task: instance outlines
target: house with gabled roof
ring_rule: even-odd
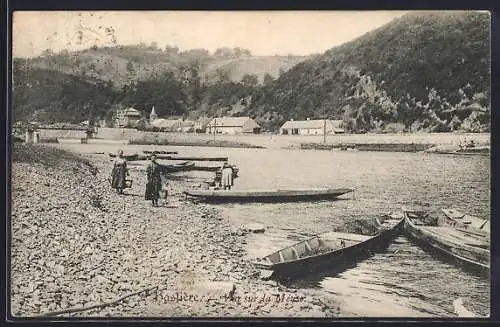
[[[206,133],[233,134],[252,133],[256,134],[261,132],[261,126],[250,117],[219,117],[217,118],[213,118],[208,124],[206,128]]]
[[[335,134],[344,133],[343,122],[342,120],[324,120],[326,119],[312,120],[309,119],[305,120],[290,120],[286,122],[281,126],[280,130],[280,134],[287,135],[324,135],[325,129],[327,134]]]

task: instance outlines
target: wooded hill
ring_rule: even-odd
[[[300,63],[283,75],[270,86],[257,92],[245,113],[265,117],[269,126],[278,126],[284,119],[325,118],[344,119],[348,128],[355,131],[382,130],[397,123],[412,131],[421,130],[440,132],[460,129],[471,131],[489,131],[490,109],[490,25],[489,14],[476,12],[458,12],[438,13],[424,12],[405,15],[359,38],[328,51],[322,55]]]
[[[94,116],[109,117],[112,109],[131,105],[148,115],[153,105],[160,116],[179,115],[195,118],[200,115],[249,115],[256,118],[266,129],[275,130],[287,119],[324,118],[343,119],[348,130],[356,132],[404,130],[411,131],[490,131],[490,18],[488,13],[476,12],[417,12],[408,14],[354,40],[332,49],[323,54],[309,57],[252,57],[247,50],[221,48],[213,55],[202,49],[180,52],[174,48],[160,50],[153,46],[98,48],[72,53],[46,54],[38,58],[14,60],[14,119],[65,120],[80,121]]]
[[[40,57],[30,58],[14,58],[13,67],[14,82],[13,87],[14,120],[65,121],[77,122],[89,118],[111,118],[113,111],[123,107],[132,106],[148,114],[154,104],[159,116],[178,115],[188,116],[226,114],[232,109],[227,107],[238,102],[245,103],[245,99],[260,85],[267,83],[306,58],[301,56],[252,56],[248,50],[237,48],[219,48],[212,54],[203,49],[197,49],[182,51],[175,47],[158,48],[153,44],[149,46],[142,44],[137,46],[95,47],[83,51],[52,53],[46,50]]]

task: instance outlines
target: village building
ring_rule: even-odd
[[[180,124],[180,125],[177,129],[178,132],[188,133],[195,132],[195,128],[196,122],[192,120],[183,120]]]
[[[154,128],[158,129],[160,131],[165,131],[172,132],[176,131],[180,128],[181,128],[182,123],[182,119],[166,119],[160,118],[155,120],[149,125]]]
[[[141,112],[135,109],[130,107],[123,110],[118,111],[115,116],[115,126],[118,127],[128,127],[136,125],[142,117],[142,116]]]
[[[343,124],[343,120],[312,120],[308,119],[300,121],[291,120],[286,122],[281,126],[280,130],[280,134],[285,135],[324,135],[326,129],[326,134],[335,134],[344,133]]]
[[[158,116],[156,112],[155,113],[155,109],[153,105],[150,115],[149,123],[152,124],[152,122],[156,120],[157,118],[158,120]]]
[[[218,118],[213,118],[208,124],[206,129],[206,133],[232,134],[231,135],[246,133],[260,133],[261,126],[257,123],[250,117],[222,117]]]
[[[211,119],[212,118],[204,117],[200,117],[195,123],[194,130],[195,128],[195,133],[205,133],[208,125],[210,123]]]

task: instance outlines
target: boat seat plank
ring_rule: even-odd
[[[365,241],[373,237],[373,236],[364,235],[360,234],[349,233],[337,232],[327,232],[329,233],[322,234],[321,237],[323,239],[340,239],[352,241],[361,242]]]

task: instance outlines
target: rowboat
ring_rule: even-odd
[[[130,155],[123,155],[123,158],[128,161],[131,161],[140,160],[139,157],[141,157],[137,154],[132,154]],[[114,153],[109,153],[109,155],[111,158],[115,158],[116,156],[116,154]]]
[[[170,172],[188,171],[193,169],[192,168],[195,166],[195,163],[191,162],[186,162],[184,163],[172,165],[167,165],[167,171]]]
[[[124,158],[128,161],[141,161],[150,160],[152,154],[133,154],[129,155],[123,155],[123,159]],[[157,159],[166,160],[180,160],[178,159],[174,159],[169,155],[155,154],[155,155]],[[117,154],[112,153],[108,153],[111,158],[115,158]]]
[[[480,235],[485,237],[489,237],[490,233],[490,223],[489,219],[481,219],[477,217],[462,213],[460,210],[447,208],[445,209],[440,209],[449,220],[448,222],[456,228],[465,232],[476,233]]]
[[[209,202],[285,202],[311,200],[321,200],[332,199],[341,195],[354,191],[351,189],[343,188],[335,189],[324,188],[318,189],[272,190],[242,190],[238,191],[230,190],[195,190],[183,191],[186,195]]]
[[[169,156],[164,159],[171,160],[176,160],[195,161],[228,161],[228,157],[185,157],[173,156]]]
[[[404,229],[409,238],[413,239],[424,247],[433,250],[457,261],[483,270],[489,269],[490,263],[490,249],[489,238],[480,234],[458,228],[455,223],[441,211],[437,211],[414,209],[403,208],[403,213],[405,221],[404,225]]]
[[[156,150],[152,151],[148,150],[143,150],[143,153],[146,154],[150,155],[153,154],[178,154],[178,152],[176,151],[166,151],[160,150],[162,151]]]
[[[303,273],[312,272],[313,268],[324,267],[330,269],[334,268],[340,269],[354,263],[376,251],[380,250],[388,246],[390,242],[396,235],[400,233],[404,220],[403,218],[394,219],[387,216],[385,217],[375,218],[377,230],[375,235],[365,235],[349,233],[333,232],[324,233],[297,243],[270,254],[252,263],[257,269],[272,270],[275,277],[290,277],[305,274]]]

